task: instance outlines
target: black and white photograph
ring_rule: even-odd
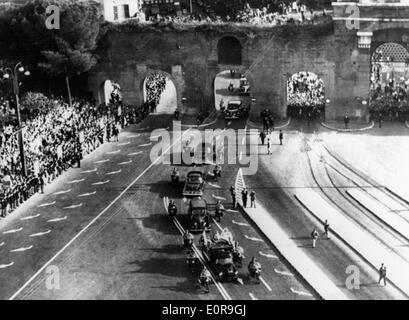
[[[250,317],[264,301],[318,300],[409,300],[409,0],[0,0],[0,300],[123,300],[157,302],[152,318],[181,319],[221,319]]]

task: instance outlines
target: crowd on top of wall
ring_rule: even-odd
[[[188,9],[175,13],[163,12],[148,15],[148,21],[153,22],[194,23],[222,23],[231,22],[256,25],[281,25],[290,23],[297,24],[311,24],[329,21],[331,18],[324,8],[318,11],[313,10],[299,0],[290,2],[278,1],[249,1],[253,3],[251,4],[247,1],[241,1],[237,3],[230,4],[229,2],[213,4],[200,0],[195,3],[193,13]],[[217,6],[219,10],[215,10]]]
[[[45,184],[50,182],[69,168],[80,163],[83,156],[93,151],[106,141],[118,136],[120,129],[131,123],[136,123],[144,119],[149,113],[149,107],[145,104],[139,107],[125,105],[121,103],[113,103],[107,106],[97,106],[93,103],[75,98],[71,107],[64,99],[52,97],[44,99],[38,107],[27,112],[22,124],[23,130],[24,151],[26,162],[26,175],[24,172],[20,156],[18,134],[18,127],[13,116],[15,108],[13,100],[2,96],[0,100],[0,110],[5,116],[0,124],[0,215],[4,217],[15,209],[20,204],[36,192],[43,192]],[[117,98],[112,95],[112,102]]]

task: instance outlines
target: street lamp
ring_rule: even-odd
[[[30,76],[30,71],[24,68],[21,62],[19,62],[13,68],[7,67],[0,67],[0,76],[1,74],[0,81],[7,81],[11,80],[13,85],[13,92],[15,96],[16,102],[16,109],[18,125],[18,134],[20,154],[21,161],[22,173],[25,176],[27,176],[27,171],[25,158],[23,136],[23,131],[21,119],[19,100],[19,88],[20,84],[19,79],[19,75],[21,74],[25,76]]]

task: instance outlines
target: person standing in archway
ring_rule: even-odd
[[[349,119],[348,115],[345,115],[344,119],[345,129],[348,129]]]
[[[283,145],[283,134],[282,130],[280,130],[279,135],[280,145]]]

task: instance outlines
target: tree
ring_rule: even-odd
[[[83,2],[72,0],[59,0],[58,5],[61,15],[60,19],[61,25],[59,30],[54,30],[52,35],[54,44],[54,48],[50,50],[46,50],[40,51],[46,61],[39,63],[39,67],[46,71],[49,75],[59,77],[65,77],[70,105],[72,104],[71,97],[70,83],[69,81],[70,77],[86,72],[92,68],[97,62],[97,58],[93,52],[97,46],[101,20],[100,19],[100,7],[98,3],[93,1]]]

